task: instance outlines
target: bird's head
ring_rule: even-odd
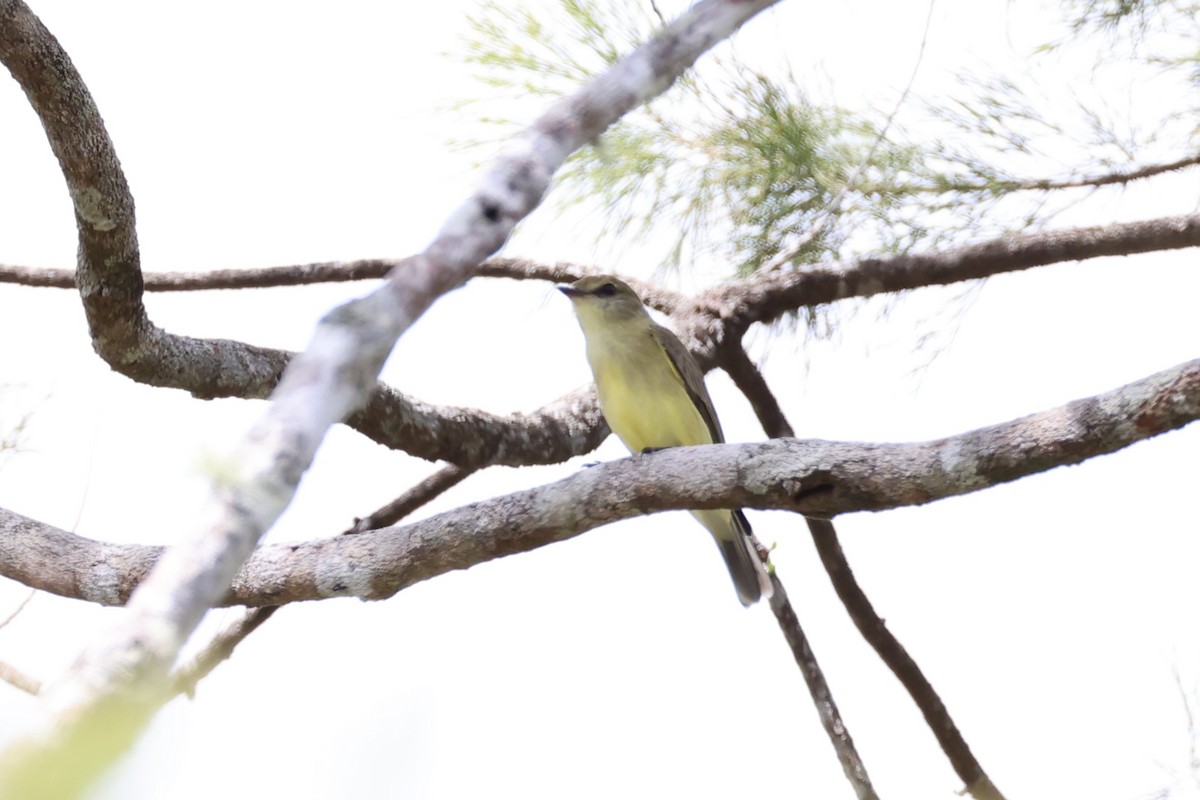
[[[561,285],[556,287],[572,300],[577,314],[585,328],[592,322],[611,324],[647,316],[647,312],[638,296],[632,288],[618,278],[605,275],[598,275],[583,278],[569,285]]]

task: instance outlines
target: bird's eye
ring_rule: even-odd
[[[612,297],[616,292],[616,286],[612,283],[606,283],[598,289],[596,293],[601,296]]]

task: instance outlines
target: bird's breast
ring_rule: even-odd
[[[648,332],[641,338],[624,340],[638,344],[625,347],[589,346],[588,356],[596,382],[601,410],[609,426],[633,453],[649,448],[711,443],[712,439],[707,426],[666,353]]]

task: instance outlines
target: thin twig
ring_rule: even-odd
[[[37,695],[41,689],[41,681],[25,674],[8,663],[0,661],[0,680],[32,695]],[[0,621],[0,629],[5,628],[22,612],[30,601],[37,594],[36,590],[30,590],[13,611]]]
[[[0,629],[6,627],[21,613],[36,594],[36,590],[30,590],[13,611],[0,622]]]
[[[791,649],[805,681],[823,726],[832,744],[846,776],[860,800],[877,797],[868,777],[865,766],[854,745],[845,722],[841,717],[826,680],[791,604],[777,570],[771,569],[773,592],[770,604],[784,637]],[[793,431],[769,386],[740,343],[734,342],[720,351],[719,363],[750,402],[767,435],[772,438],[791,437]]]
[[[808,518],[807,522],[823,564],[839,597],[859,631],[910,694],[968,792],[977,800],[1003,800],[1004,796],[992,782],[971,751],[938,695],[904,647],[888,629],[857,582],[842,550],[832,523],[828,520]]]
[[[978,800],[1003,800],[1003,796],[991,782],[971,752],[935,691],[924,677],[916,663],[875,613],[868,598],[857,583],[840,547],[833,523],[825,519],[805,518],[835,590],[860,632],[909,691],[969,792]],[[793,431],[762,375],[740,345],[722,348],[720,363],[751,403],[769,437],[791,436]],[[847,775],[851,777],[850,766],[861,767],[861,763],[848,760],[838,751]],[[777,613],[782,628],[786,618]]]
[[[228,625],[212,638],[207,645],[188,662],[173,673],[170,684],[171,695],[185,695],[193,698],[197,684],[209,674],[221,663],[230,658],[235,648],[278,610],[280,606],[267,606],[245,610],[240,619]]]
[[[858,754],[848,730],[840,714],[828,685],[777,573],[772,571],[773,593],[769,604],[791,649],[812,697],[822,724],[837,754],[838,759],[859,800],[877,800],[878,796],[871,785],[865,766]]]
[[[474,469],[463,468],[449,463],[389,503],[365,517],[356,519],[352,527],[343,532],[343,535],[356,534],[392,525],[454,486],[473,473]]]

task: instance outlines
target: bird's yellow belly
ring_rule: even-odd
[[[603,375],[597,374],[598,394],[602,412],[611,429],[631,451],[636,453],[646,449],[712,443],[708,428],[689,395],[668,366],[663,369],[639,369],[610,364]]]

